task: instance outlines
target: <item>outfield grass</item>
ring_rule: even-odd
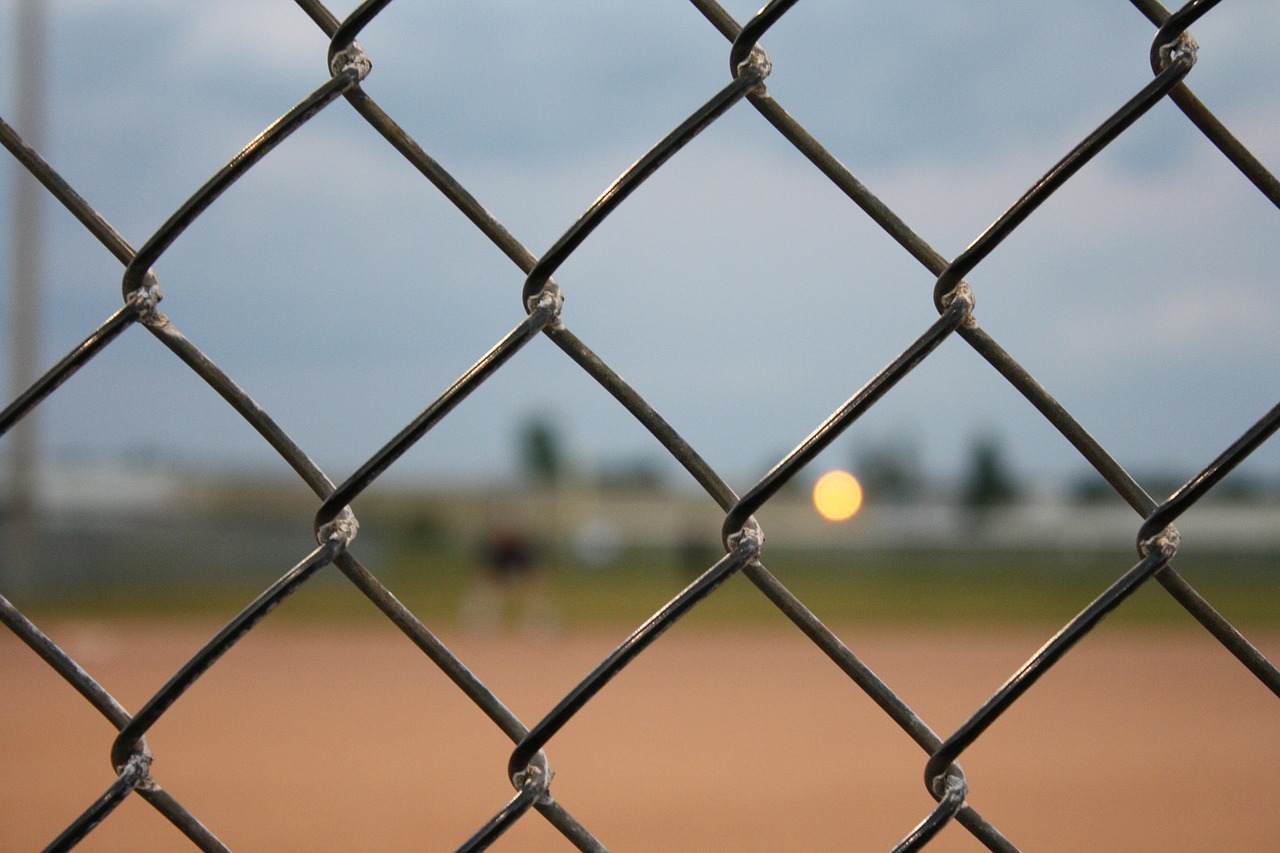
[[[1126,553],[902,552],[801,554],[783,552],[766,558],[766,567],[823,620],[831,624],[1060,625],[1072,617],[1137,562]],[[632,553],[606,567],[588,567],[565,560],[549,560],[545,580],[547,594],[561,624],[568,628],[606,627],[620,630],[638,625],[680,591],[694,577],[695,568],[680,565],[672,553]],[[229,618],[262,591],[275,577],[268,575],[226,583],[66,591],[45,597],[29,613],[103,618],[194,615]],[[1179,555],[1174,567],[1226,617],[1241,627],[1280,627],[1280,559],[1272,555]],[[466,596],[474,589],[478,568],[472,554],[449,551],[431,553],[421,551],[390,554],[384,562],[368,565],[428,625],[454,625]],[[327,568],[286,603],[271,619],[365,621],[379,618],[372,606],[333,568]],[[691,625],[712,627],[783,625],[784,618],[745,577],[733,577],[686,617]],[[1109,618],[1112,623],[1135,626],[1190,624],[1190,618],[1153,579]]]
[[[1120,553],[1110,555],[885,553],[857,555],[782,555],[766,560],[766,567],[824,621],[832,624],[863,623],[1011,624],[1066,622],[1136,563],[1136,557]],[[684,585],[679,573],[656,558],[646,562],[640,558],[606,571],[565,571],[556,579],[557,596],[571,622],[633,622],[650,614]],[[1280,626],[1280,572],[1276,561],[1219,556],[1207,561],[1180,560],[1176,568],[1226,617],[1241,626]],[[785,619],[745,577],[734,577],[687,617],[697,625],[780,623]],[[1155,580],[1141,588],[1110,619],[1128,625],[1162,625],[1191,619]]]

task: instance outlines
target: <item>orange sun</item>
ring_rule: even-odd
[[[820,477],[814,487],[813,498],[814,505],[821,516],[832,521],[841,521],[849,519],[860,510],[863,500],[863,491],[861,485],[854,476],[847,472],[839,470],[833,470]]]

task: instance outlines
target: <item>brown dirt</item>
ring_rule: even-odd
[[[920,781],[926,755],[816,649],[791,630],[708,632],[678,625],[609,685],[548,745],[557,799],[612,851],[889,850],[933,806]],[[266,625],[246,638],[182,698],[149,734],[156,779],[235,851],[453,851],[512,796],[503,773],[511,744],[412,645],[387,626],[316,627]],[[1280,824],[1274,817],[1280,759],[1280,703],[1198,627],[1165,632],[1108,629],[1105,625],[1076,648],[963,756],[972,804],[1026,853],[1065,851],[1273,851],[1280,848]],[[0,637],[0,850],[39,850],[103,792],[114,778],[108,760],[113,730],[90,706],[8,633]],[[848,645],[939,733],[947,734],[967,718],[1046,638],[1031,631],[962,632],[881,629],[841,631]],[[445,635],[443,640],[530,726],[622,639],[619,635],[577,635],[553,640]],[[45,628],[130,710],[140,707],[218,626],[61,624]],[[131,797],[77,848],[84,851],[165,851],[193,849],[140,798]],[[494,850],[557,851],[573,849],[533,813],[493,846]],[[929,847],[931,853],[985,849],[954,825]],[[1280,635],[1253,638],[1275,660]]]

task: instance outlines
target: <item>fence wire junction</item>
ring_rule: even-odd
[[[71,850],[131,795],[142,797],[202,851],[227,850],[215,833],[171,796],[151,773],[152,755],[145,736],[182,695],[279,604],[332,564],[422,651],[515,744],[505,771],[516,792],[458,850],[484,850],[512,825],[536,812],[581,851],[606,848],[553,794],[550,752],[556,736],[607,683],[734,574],[741,573],[924,751],[923,781],[937,806],[906,832],[894,851],[920,850],[954,820],[993,852],[1019,849],[968,802],[968,783],[958,761],[989,727],[1106,616],[1153,579],[1272,692],[1280,697],[1280,671],[1173,568],[1180,538],[1174,523],[1280,428],[1280,404],[1270,410],[1191,479],[1164,500],[1155,500],[1026,369],[979,326],[969,277],[1001,243],[1089,161],[1167,97],[1273,205],[1280,207],[1280,183],[1186,86],[1199,49],[1188,30],[1220,0],[1193,0],[1172,13],[1153,0],[1130,0],[1156,28],[1150,50],[1151,80],[1068,153],[953,260],[941,256],[773,99],[765,86],[772,66],[761,42],[797,0],[772,0],[742,26],[713,0],[690,2],[728,41],[728,83],[616,179],[542,256],[534,256],[360,87],[373,68],[356,38],[391,0],[367,0],[341,21],[317,0],[296,0],[298,6],[329,38],[328,79],[242,149],[136,250],[12,127],[0,120],[0,142],[123,266],[123,305],[0,413],[0,432],[7,432],[105,348],[137,324],[151,333],[245,419],[321,500],[313,524],[318,545],[242,610],[133,715],[8,599],[0,597],[0,619],[119,730],[109,753],[118,778],[46,848]],[[955,731],[939,735],[764,566],[764,533],[754,517],[790,480],[952,335],[966,342],[1058,431],[1137,514],[1137,562],[1049,640]],[[701,131],[745,101],[935,278],[932,314],[919,336],[745,493],[739,496],[667,421],[569,329],[556,272],[610,214]],[[359,525],[349,506],[471,393],[543,334],[652,434],[722,510],[724,556],[643,623],[540,720],[526,726],[354,554]],[[152,269],[176,240],[234,184],[301,126],[342,98],[522,271],[522,311],[512,329],[404,428],[346,479],[335,483],[285,431],[160,311],[161,291]]]

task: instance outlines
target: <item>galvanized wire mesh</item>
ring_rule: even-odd
[[[318,545],[239,613],[133,715],[15,606],[0,597],[0,615],[6,625],[120,731],[110,750],[118,779],[50,844],[48,850],[72,849],[130,795],[140,795],[202,850],[225,850],[215,833],[169,795],[152,775],[147,733],[199,678],[285,599],[332,564],[422,651],[515,745],[505,771],[516,792],[459,850],[483,850],[509,827],[536,812],[581,851],[605,846],[551,792],[552,773],[545,750],[601,688],[734,574],[741,573],[924,751],[923,783],[938,803],[894,850],[919,850],[953,819],[993,851],[1018,849],[968,803],[968,785],[957,761],[1020,696],[1136,590],[1153,579],[1270,690],[1280,696],[1280,672],[1172,567],[1180,537],[1173,524],[1280,427],[1280,405],[1267,413],[1191,480],[1161,501],[1147,494],[1065,408],[976,322],[974,291],[966,279],[1036,208],[1153,106],[1168,98],[1273,205],[1280,206],[1280,184],[1183,83],[1195,63],[1197,47],[1187,28],[1217,5],[1216,0],[1193,0],[1172,14],[1153,0],[1131,0],[1156,28],[1149,53],[1153,79],[1059,161],[962,253],[950,261],[937,252],[790,116],[765,88],[772,65],[760,42],[796,2],[773,0],[742,26],[712,0],[691,1],[728,42],[728,83],[609,186],[544,255],[534,256],[360,87],[371,66],[355,37],[390,1],[369,0],[340,21],[317,0],[296,3],[330,39],[328,79],[245,147],[136,250],[17,131],[0,121],[2,143],[124,266],[123,306],[0,413],[0,431],[7,432],[112,342],[138,325],[152,334],[242,416],[322,501],[313,523]],[[942,735],[936,732],[767,569],[757,512],[848,427],[951,336],[960,337],[1021,393],[1135,511],[1138,561],[1025,662],[959,729]],[[699,453],[575,334],[561,315],[562,295],[554,274],[600,223],[699,132],[745,101],[936,279],[933,300],[938,316],[920,319],[921,334],[746,493],[738,496]],[[543,334],[652,434],[722,509],[724,556],[640,626],[541,719],[529,725],[516,717],[354,554],[358,525],[348,506],[481,384],[511,361],[537,335]],[[350,476],[336,484],[286,432],[159,310],[161,292],[151,268],[220,195],[310,119],[342,98],[522,271],[524,311],[492,349]]]

